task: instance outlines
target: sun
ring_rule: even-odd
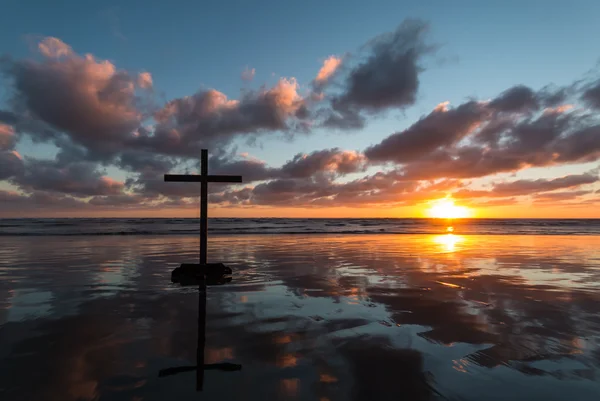
[[[446,198],[434,201],[432,207],[428,211],[428,215],[433,218],[444,218],[448,219],[465,218],[470,217],[472,214],[471,210],[467,207],[454,205],[454,199]]]

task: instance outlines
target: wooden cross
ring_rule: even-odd
[[[207,186],[208,182],[229,183],[242,183],[242,176],[212,175],[208,175],[208,149],[201,149],[201,170],[200,175],[191,175],[165,174],[163,179],[167,182],[201,182],[200,217],[200,266],[207,266],[207,211],[208,201]]]

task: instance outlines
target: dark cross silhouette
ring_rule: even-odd
[[[164,180],[167,182],[201,182],[200,217],[200,265],[188,264],[182,264],[178,273],[176,269],[173,273],[173,278],[178,274],[182,274],[194,273],[198,274],[202,272],[203,274],[212,273],[207,269],[210,265],[212,271],[226,274],[231,273],[230,269],[221,264],[207,264],[207,228],[208,224],[207,217],[208,196],[207,189],[208,182],[225,183],[242,183],[242,176],[216,175],[208,175],[208,149],[201,149],[201,171],[199,175],[164,174]]]

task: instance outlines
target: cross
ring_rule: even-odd
[[[207,211],[208,201],[207,186],[208,182],[231,183],[242,183],[242,176],[216,175],[208,175],[208,149],[201,149],[201,170],[200,175],[191,175],[165,174],[163,179],[167,182],[201,182],[200,215],[200,266],[207,266]]]

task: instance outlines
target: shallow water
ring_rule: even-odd
[[[600,396],[600,236],[370,235],[275,235],[213,236],[209,242],[209,259],[225,262],[235,270],[232,283],[207,288],[205,364],[230,362],[243,365],[241,372],[205,371],[202,399],[243,400],[286,399],[316,400],[439,399],[496,400],[597,400]],[[190,371],[159,378],[157,373],[164,368],[196,365],[199,289],[170,284],[170,271],[180,263],[197,260],[198,238],[185,236],[79,237],[7,237],[3,237],[0,249],[0,400],[137,400],[196,399],[196,372]]]

